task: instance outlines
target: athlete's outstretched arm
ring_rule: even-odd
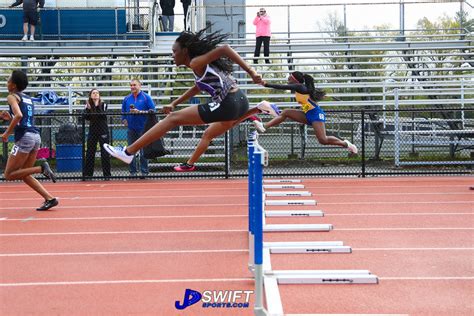
[[[166,114],[170,113],[177,105],[193,97],[197,94],[198,94],[200,90],[199,89],[195,84],[194,86],[187,90],[184,94],[173,101],[168,105],[164,105],[163,108],[163,112]]]
[[[265,81],[264,86],[265,87],[281,90],[288,90],[295,91],[299,93],[306,94],[308,93],[308,90],[306,86],[302,84],[274,84],[266,83]]]

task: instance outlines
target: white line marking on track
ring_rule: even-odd
[[[356,213],[358,214],[350,213],[328,213],[330,214],[325,213],[325,217],[338,216],[443,216],[464,215],[474,215],[474,213],[464,213],[460,212],[456,213],[430,213],[426,212],[418,213],[414,213],[408,212],[410,213]]]
[[[430,201],[404,202],[397,201],[375,202],[318,202],[318,205],[363,205],[386,204],[399,204],[401,205],[412,204],[467,204],[471,205],[474,201],[434,201]],[[66,206],[59,205],[58,208],[65,209],[74,209],[85,208],[89,209],[96,208],[129,208],[133,207],[137,208],[152,207],[156,208],[163,207],[185,207],[196,206],[195,202],[188,204],[149,204],[145,205],[141,204],[123,205],[125,204],[103,205],[88,205]],[[246,207],[249,205],[245,203],[233,203],[229,204],[199,204],[198,207]],[[34,206],[16,206],[14,207],[1,207],[0,210],[15,210],[28,208],[32,208]]]
[[[21,222],[27,222],[32,220],[36,218],[32,217],[27,217],[29,218],[22,219]]]
[[[408,248],[352,248],[352,250],[357,251],[459,251],[463,250],[470,251],[474,250],[474,247],[464,247],[466,248],[461,247],[457,247],[449,248],[451,247],[439,248],[410,248],[406,247]]]
[[[32,236],[53,236],[76,235],[105,235],[128,234],[161,234],[198,233],[239,233],[248,232],[248,229],[228,229],[226,230],[179,230],[145,231],[116,231],[110,232],[106,231],[98,232],[64,232],[42,233],[18,233],[0,234],[0,237],[9,237]],[[412,227],[407,228],[340,228],[334,230],[343,231],[418,231],[423,230],[427,231],[430,230],[446,231],[457,230],[474,230],[474,228],[466,227],[455,227],[451,228],[443,227],[426,228]]]
[[[2,217],[4,218],[0,218],[0,221],[5,220],[7,220],[7,217]]]
[[[127,234],[167,234],[190,233],[236,233],[249,232],[245,229],[236,229],[234,230],[180,230],[158,231],[124,231],[106,232],[108,231],[100,232],[68,232],[46,233],[20,233],[4,234],[0,234],[0,237],[38,236],[53,236],[76,235],[104,235]]]
[[[179,283],[183,284],[190,283],[222,282],[252,282],[255,280],[252,278],[216,278],[214,279],[211,278],[207,279],[167,279],[145,280],[107,280],[99,281],[101,280],[93,281],[74,281],[52,282],[38,282],[16,283],[0,283],[0,287],[9,287],[32,286],[44,286],[67,285],[90,285],[113,284],[135,284],[158,283]]]
[[[474,277],[379,277],[380,280],[426,280],[430,281],[445,280],[474,280]]]
[[[167,215],[145,216],[121,216],[99,217],[80,217],[58,218],[38,218],[34,220],[39,221],[55,221],[78,220],[113,220],[136,219],[164,219],[171,218],[169,219],[182,218],[239,218],[243,217],[245,218],[249,216],[246,214],[239,215],[237,214],[233,215],[225,214],[220,215],[218,214],[210,214],[208,215]],[[19,221],[22,219],[6,219],[6,221]]]
[[[324,196],[396,196],[400,196],[400,193],[349,193],[345,194],[337,193],[332,193],[328,194],[324,193],[314,193],[314,195],[319,197]],[[185,198],[205,198],[228,197],[245,197],[249,195],[245,194],[235,194],[235,189],[233,189],[234,194],[226,193],[221,191],[217,194],[207,195],[199,194],[201,195],[186,195]],[[413,195],[419,196],[424,195],[449,196],[450,195],[465,195],[469,196],[473,193],[465,192],[449,192],[445,193],[439,192],[421,193],[411,192],[402,194],[406,196]],[[162,199],[164,195],[127,195],[126,199],[141,199],[145,198],[150,199]],[[97,196],[76,196],[72,197],[61,197],[62,200],[94,200],[98,198]],[[37,200],[37,198],[1,198],[5,201],[20,201]],[[101,196],[100,200],[109,199],[117,199],[117,196]],[[166,195],[166,198],[183,198],[182,194],[177,195]],[[105,191],[94,190],[94,195],[99,195]],[[110,191],[115,193],[124,192],[130,192],[130,190],[124,190],[120,191]],[[56,194],[59,192],[53,192]]]
[[[433,228],[417,227],[397,228],[398,227],[393,228],[387,227],[389,228],[336,228],[333,230],[344,231],[408,231],[415,230],[415,231],[426,230],[474,230],[474,228],[470,227],[452,227],[454,228],[446,227],[431,227]]]
[[[14,283],[0,283],[0,287],[10,287],[33,286],[46,286],[69,285],[79,285],[124,284],[136,284],[159,283],[179,283],[183,284],[188,283],[227,282],[249,282],[251,286],[254,278],[222,278],[218,279],[167,279],[145,280],[108,280],[86,281],[72,281],[50,282],[36,282]],[[396,280],[394,281],[403,280],[414,280],[418,281],[423,280],[431,281],[458,280],[474,280],[474,277],[379,277],[380,280]]]
[[[170,254],[195,253],[247,253],[248,249],[183,249],[179,250],[158,250],[136,251],[112,251],[72,252],[28,253],[18,253],[0,254],[0,257],[30,257],[53,256],[87,256],[110,255],[125,255]],[[445,247],[447,248],[353,248],[353,250],[360,251],[461,251],[472,251],[474,248],[451,248]]]
[[[213,249],[205,250],[207,249],[196,250],[191,249],[187,250],[166,250],[144,251],[123,251],[101,252],[75,252],[53,253],[28,253],[6,254],[0,254],[0,257],[24,257],[47,256],[84,256],[93,255],[91,256],[100,255],[136,255],[159,254],[165,254],[200,253],[233,253],[248,252],[248,249]]]
[[[108,220],[149,219],[158,219],[191,218],[247,218],[248,214],[209,214],[207,215],[161,215],[139,216],[109,216],[93,217],[95,216],[87,217],[68,217],[60,218],[62,217],[52,218],[35,218],[35,221],[58,221],[91,220]],[[325,214],[326,217],[337,216],[455,216],[474,215],[474,213],[413,213],[357,213]],[[0,220],[4,220],[8,222],[23,221],[23,219],[17,218],[0,218]]]

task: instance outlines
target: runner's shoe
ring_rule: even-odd
[[[127,155],[125,151],[126,147],[113,147],[106,143],[104,143],[103,147],[110,155],[128,164],[129,164],[133,161],[134,155]]]
[[[42,204],[43,205],[35,210],[39,211],[44,211],[49,209],[53,207],[58,205],[59,203],[57,199],[55,198],[54,198],[50,200],[44,200],[46,201]]]
[[[344,141],[347,145],[347,147],[348,151],[352,153],[353,154],[357,154],[358,152],[358,150],[356,146],[349,141],[348,140],[344,140]]]
[[[257,106],[257,107],[262,113],[266,113],[274,117],[280,116],[279,115],[281,111],[280,110],[275,104],[267,102],[268,101],[261,101]]]
[[[260,133],[265,133],[266,130],[263,123],[261,121],[255,120],[252,122],[256,130]]]
[[[179,165],[174,167],[173,169],[178,172],[187,172],[194,171],[196,169],[195,165],[191,165],[187,163],[183,163]]]
[[[41,173],[46,177],[51,180],[52,180],[53,183],[56,183],[56,176],[52,170],[51,169],[47,161],[43,161],[41,164]]]

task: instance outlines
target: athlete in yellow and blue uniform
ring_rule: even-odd
[[[309,75],[297,71],[290,73],[288,80],[288,84],[270,84],[265,82],[262,84],[266,87],[282,90],[290,90],[295,93],[295,99],[301,106],[301,110],[297,109],[286,109],[281,112],[279,116],[264,124],[264,128],[267,129],[280,124],[288,118],[294,121],[309,125],[313,127],[316,136],[320,144],[325,145],[334,145],[346,148],[353,154],[357,154],[357,147],[347,140],[342,140],[333,136],[327,136],[325,127],[326,115],[317,102],[323,99],[326,93],[322,90],[314,87],[314,79]]]

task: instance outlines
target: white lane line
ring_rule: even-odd
[[[442,213],[430,213],[426,212],[418,213],[414,213],[408,212],[410,213],[356,213],[358,214],[350,213],[324,213],[325,217],[340,216],[443,216],[464,215],[474,215],[474,212],[470,212]]]
[[[6,217],[2,217],[4,218],[0,218],[0,221],[7,220],[9,219]]]
[[[411,227],[401,228],[397,227],[391,228],[392,227],[388,227],[386,228],[335,228],[334,231],[407,231],[434,230],[447,230],[445,231],[454,230],[474,230],[474,228],[470,227],[432,227],[428,228],[422,227]]]
[[[56,184],[52,188],[54,193],[91,192],[137,192],[160,191],[182,191],[184,188],[170,188],[169,185],[175,185],[179,187],[180,183],[173,183],[153,183],[156,187],[150,188],[133,188],[134,183],[123,184],[117,183],[109,187],[126,186],[126,189],[100,189],[110,185],[90,185],[92,184],[82,185],[89,189],[85,191],[76,185],[72,185],[72,186]],[[421,188],[461,188],[461,189],[469,187],[470,184],[446,185],[390,185],[364,186],[357,183],[357,189],[371,189],[369,190],[384,188],[412,188],[416,189]],[[215,187],[210,187],[208,186],[217,183],[209,182],[207,183],[201,183],[207,189],[234,190],[247,190],[247,186],[243,186],[248,182],[240,182],[220,183]],[[304,185],[307,189],[311,188],[316,190],[321,189],[348,189],[355,190],[353,185],[342,186],[335,183],[333,186],[318,186]],[[197,188],[185,188],[186,191],[203,191],[202,186]],[[28,193],[31,191],[23,190],[15,190],[14,193]],[[0,188],[13,188],[13,186],[4,185],[0,185]],[[12,192],[3,191],[0,194],[10,195]],[[59,188],[72,188],[72,190],[55,190]],[[156,186],[162,184],[167,187],[161,188]],[[402,193],[405,194],[417,194],[410,190],[412,192]],[[236,187],[235,184],[242,184],[242,187]],[[23,189],[23,185],[19,188]],[[227,189],[226,185],[230,186]]]
[[[86,217],[42,218],[35,218],[35,221],[63,221],[86,220],[108,220],[149,219],[158,219],[191,218],[240,218],[242,217],[247,218],[248,214],[210,214],[206,215],[161,215],[139,216],[114,216]],[[356,213],[342,213],[340,214],[325,214],[325,217],[340,216],[404,216],[455,216],[474,215],[474,213]],[[23,221],[23,219],[17,218],[0,218],[0,219],[8,222]]]
[[[319,202],[318,200],[318,205],[363,205],[386,204],[439,204],[472,204],[474,200],[460,201],[435,201],[432,200],[428,201],[380,201],[360,202],[356,202],[358,201],[352,202]],[[317,193],[316,196],[317,198]]]
[[[100,232],[67,232],[45,233],[18,233],[4,234],[0,234],[0,237],[9,237],[32,236],[54,236],[77,235],[106,235],[129,234],[167,234],[190,233],[192,234],[197,233],[234,233],[249,232],[245,229],[236,229],[234,230],[184,230],[150,231],[124,231],[106,232],[108,231]]]
[[[421,195],[431,195],[442,196],[459,195],[474,196],[471,192],[448,192],[444,193],[440,192],[420,193],[415,193],[413,192],[407,193],[396,193],[322,193],[314,193],[315,196],[355,196],[399,196],[402,194],[405,196],[412,195],[420,196]],[[186,195],[185,198],[201,198],[224,197],[244,197],[249,196],[246,194],[231,194],[220,191],[215,194],[209,195],[205,195],[201,194],[197,195]],[[183,194],[173,195],[165,194],[167,195],[137,195],[133,196],[129,195],[125,197],[128,199],[141,199],[146,197],[148,199],[162,199],[163,197],[170,198],[183,198]],[[76,196],[72,197],[61,197],[62,200],[93,200],[97,199],[97,196]],[[1,198],[5,201],[21,201],[38,200],[37,198]],[[109,199],[117,199],[117,196],[101,196],[100,200]],[[122,192],[130,192],[130,189],[125,191],[110,191],[115,193]],[[96,195],[104,191],[94,190],[94,194]],[[231,191],[235,193],[235,188]]]
[[[42,233],[16,233],[0,234],[0,237],[10,237],[33,236],[54,236],[77,235],[106,235],[129,234],[177,234],[181,233],[185,234],[190,233],[198,233],[196,234],[205,233],[235,233],[248,232],[248,229],[233,229],[215,230],[209,229],[211,230],[175,230],[141,231],[115,231],[111,232],[109,231],[87,232],[64,232]],[[474,230],[474,228],[466,227],[457,227],[449,228],[445,227],[437,228],[439,227],[428,228],[411,227],[407,228],[339,228],[334,231],[419,231],[421,230],[428,231],[432,230],[437,231],[468,230],[466,231]]]
[[[207,279],[166,279],[144,280],[107,280],[99,281],[101,280],[93,281],[74,281],[52,282],[37,282],[15,283],[0,283],[0,287],[10,287],[33,286],[45,286],[68,285],[96,285],[119,284],[132,284],[167,283],[179,283],[183,284],[190,283],[225,282],[252,282],[255,280],[252,278],[211,278]]]
[[[66,252],[22,253],[14,253],[0,254],[0,257],[30,257],[53,256],[80,256],[117,255],[137,255],[160,254],[172,254],[195,253],[247,253],[249,249],[183,249],[179,250],[158,250],[136,251],[108,251],[74,252]],[[444,248],[352,248],[356,251],[461,251],[472,251],[474,248],[452,248],[446,247]]]
[[[80,281],[70,281],[48,282],[35,282],[13,283],[0,283],[0,287],[14,287],[37,286],[79,285],[96,285],[119,284],[138,284],[161,283],[179,283],[183,284],[190,283],[200,283],[223,282],[251,282],[250,286],[254,282],[254,278],[216,278],[214,279],[210,278],[208,279],[166,279],[144,280],[114,280]],[[379,280],[388,281],[414,280],[419,281],[434,281],[457,280],[474,280],[474,277],[379,277]]]
[[[36,218],[32,217],[27,217],[29,218],[22,219],[21,222],[27,222],[32,220]]]
[[[100,252],[75,252],[41,253],[24,253],[0,254],[0,257],[25,257],[48,256],[86,256],[93,255],[91,256],[106,255],[137,255],[160,254],[166,254],[201,253],[235,253],[248,252],[248,249],[212,249],[208,250],[204,249],[198,250],[188,249],[190,250],[166,250],[144,251],[122,251]]]
[[[352,248],[352,250],[357,251],[470,251],[474,250],[474,247],[450,247],[438,248],[440,247],[429,248],[423,247],[425,248],[412,248],[407,247],[403,248]]]
[[[137,208],[149,208],[172,207],[197,207],[195,206],[204,207],[248,207],[248,204],[239,204],[235,203],[227,204],[205,204],[199,203],[197,206],[195,202],[188,204],[140,204],[126,205],[122,204],[106,205],[86,205],[68,206],[64,206],[60,204],[56,209],[93,209],[100,208],[98,209],[109,208],[120,208],[124,209]],[[28,208],[32,208],[35,206],[17,206],[15,207],[0,207],[0,210],[15,210]]]
[[[379,280],[425,280],[429,281],[448,280],[474,280],[474,277],[466,277],[460,276],[462,277],[379,277]]]
[[[197,206],[195,202],[194,203],[184,204],[138,204],[126,205],[122,204],[106,205],[98,205],[64,206],[61,205],[56,208],[67,209],[74,209],[85,208],[89,209],[98,208],[138,208],[151,207],[155,208],[162,207],[188,207],[192,206],[207,207],[248,207],[248,203],[214,204],[203,204],[199,203]],[[365,205],[384,204],[382,205],[391,204],[397,204],[401,205],[412,204],[444,204],[467,204],[472,205],[473,201],[437,201],[429,200],[431,201],[426,201],[408,202],[404,201],[402,202],[398,201],[364,202],[318,202],[318,205]],[[28,208],[32,208],[34,206],[16,206],[14,207],[0,207],[0,210],[15,210]]]
[[[285,314],[285,316],[409,316],[409,314],[385,314],[381,313],[371,314],[334,314],[330,313],[332,314]]]
[[[239,218],[243,217],[246,218],[249,216],[246,214],[239,215],[237,214],[211,214],[207,215],[167,215],[145,216],[114,216],[106,217],[108,216],[98,217],[79,217],[57,218],[35,218],[35,221],[52,221],[85,220],[117,220],[140,219],[160,219],[191,218]],[[22,221],[22,219],[4,219],[7,221]]]

